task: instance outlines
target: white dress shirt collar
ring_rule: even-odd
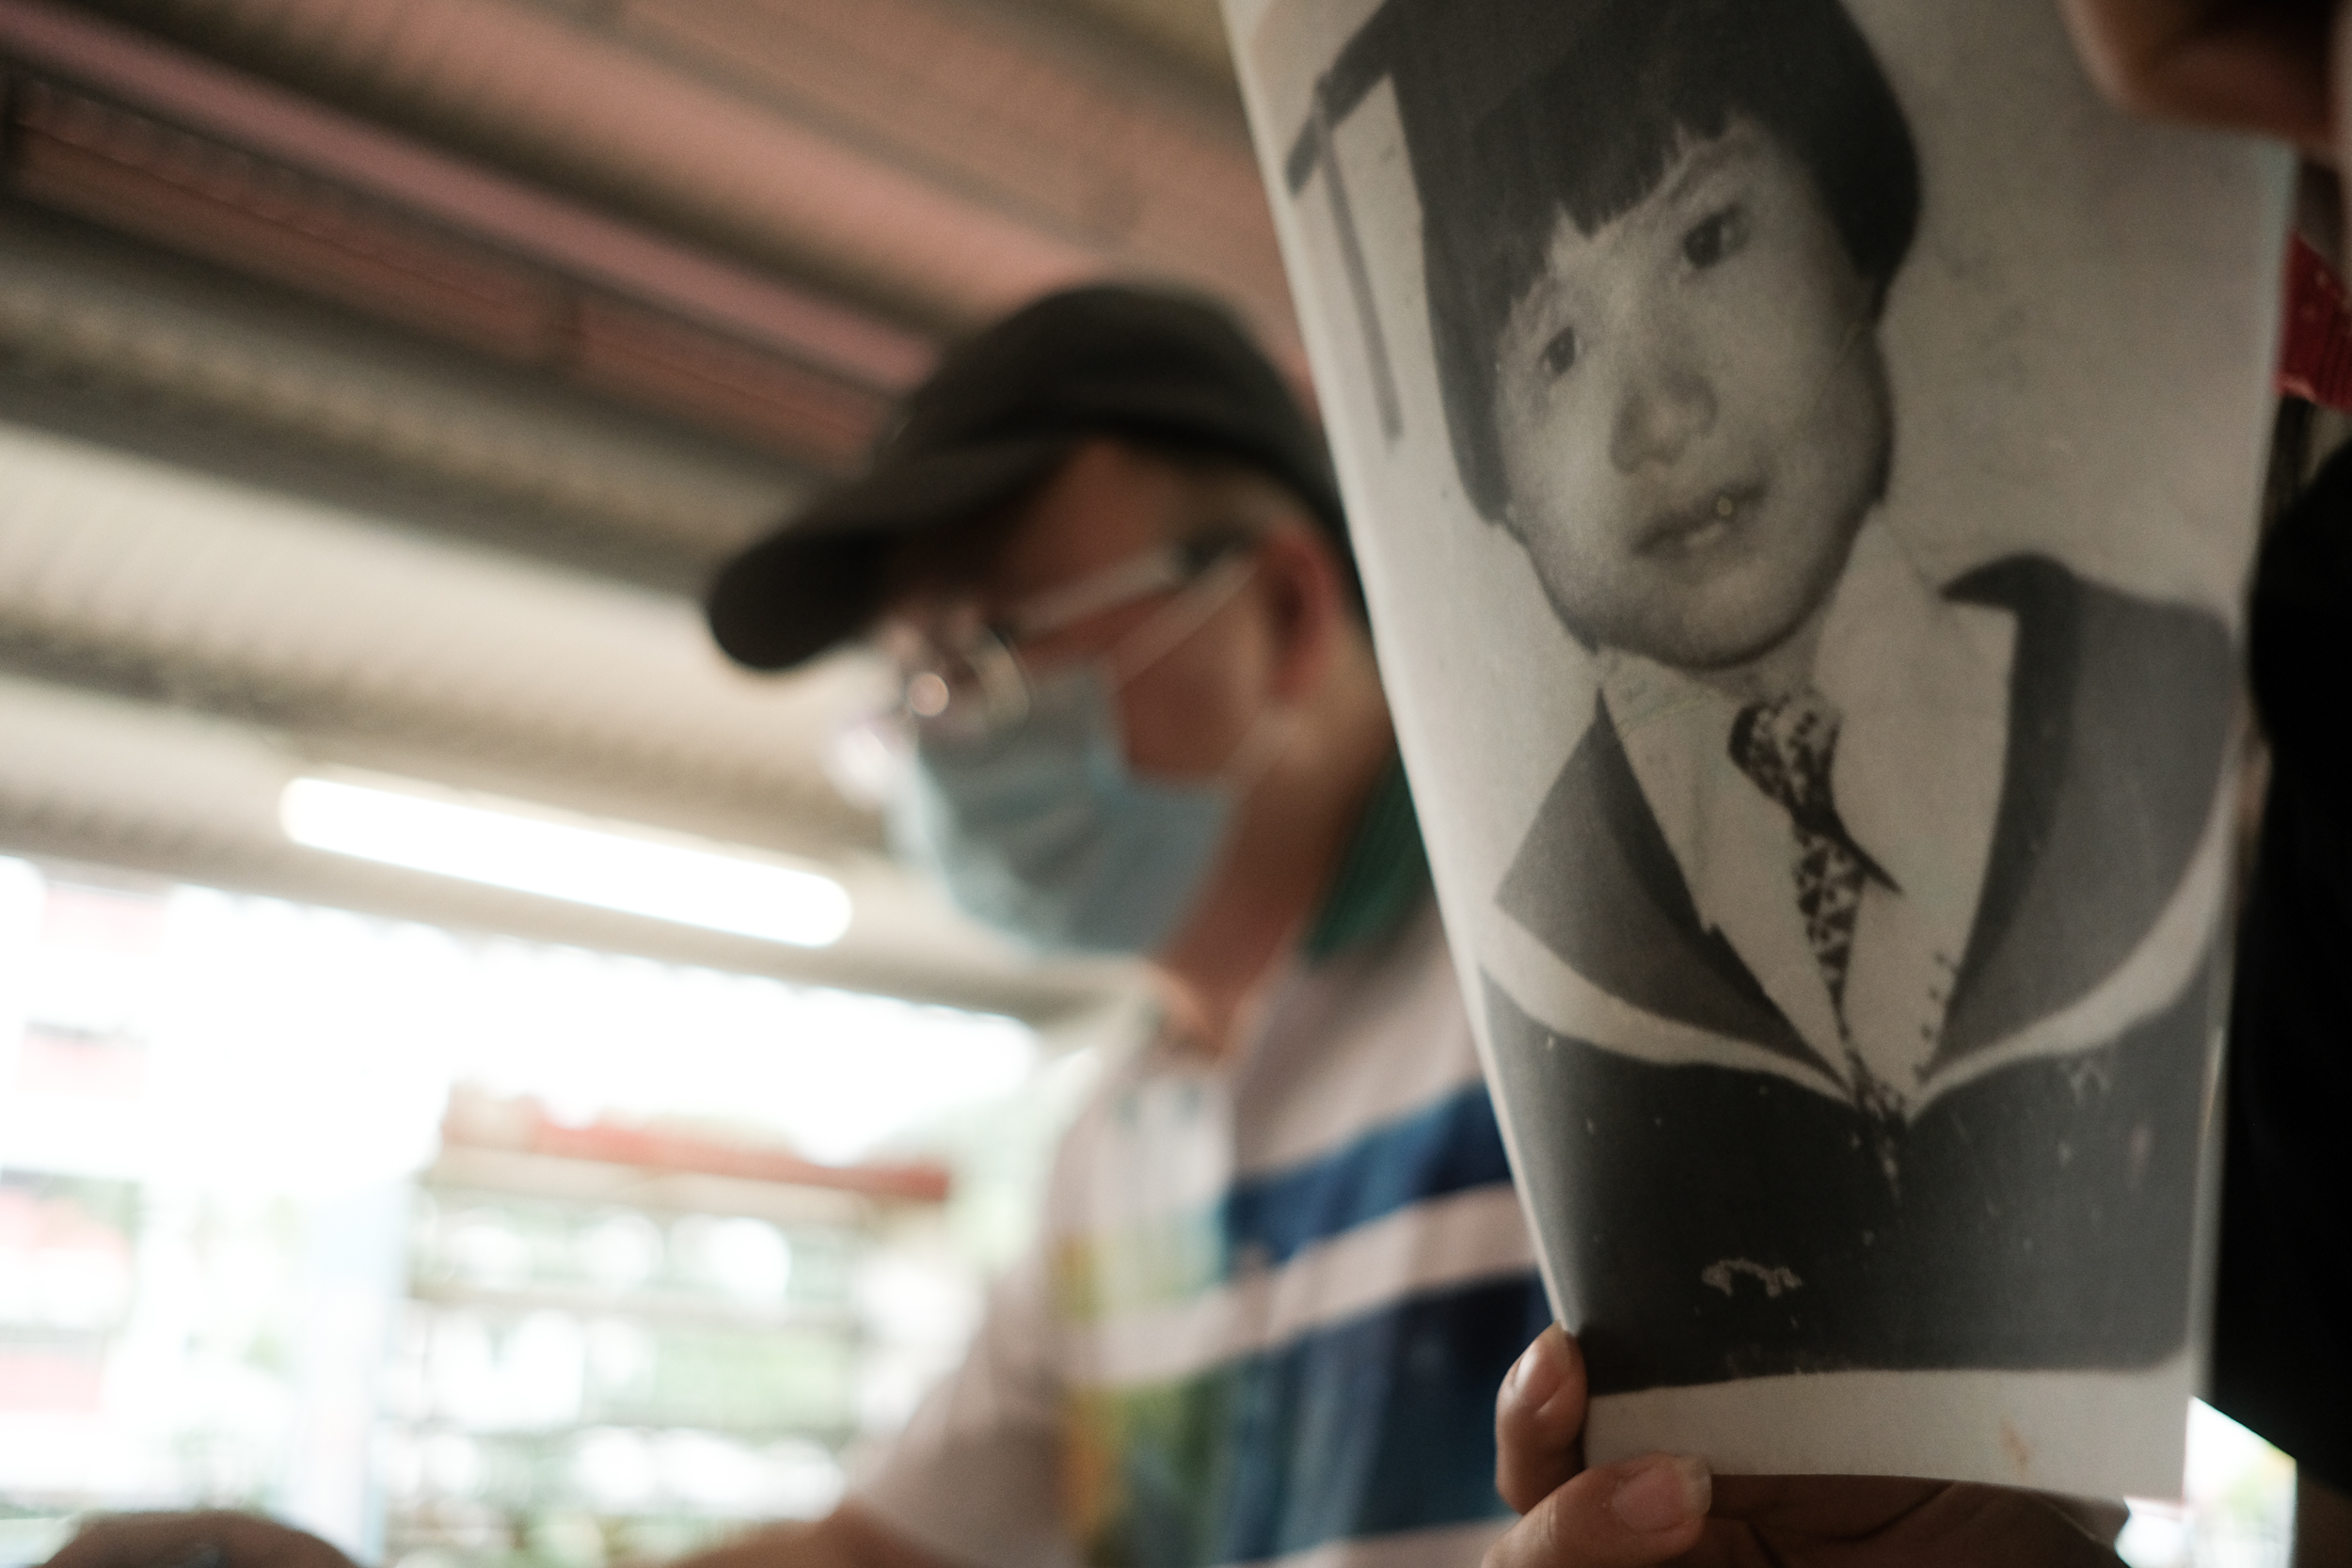
[[[1682,872],[1703,924],[1723,933],[1793,1027],[1830,1065],[1911,1101],[1932,1057],[1984,880],[2004,781],[2014,623],[2005,611],[1950,602],[1926,581],[1882,520],[1862,527],[1827,614],[1811,680],[1841,717],[1831,791],[1848,833],[1894,880],[1893,891],[1870,882],[1864,897],[1841,1008],[1833,1004],[1795,904],[1794,834],[1788,815],[1730,761],[1728,737],[1742,704],[1692,674],[1629,653],[1603,651],[1602,694],[1642,791]]]

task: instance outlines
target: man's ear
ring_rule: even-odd
[[[1259,546],[1260,593],[1270,610],[1273,655],[1270,686],[1275,697],[1290,702],[1304,699],[1319,686],[1355,624],[1335,551],[1318,531],[1293,518],[1274,528]]]

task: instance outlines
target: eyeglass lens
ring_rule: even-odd
[[[988,625],[973,625],[950,641],[923,640],[901,663],[901,708],[925,736],[965,743],[1006,732],[1025,720],[1030,705],[1029,678],[1014,644],[1017,637],[1042,635],[1089,615],[1099,614],[1197,579],[1244,541],[1220,539],[1163,546],[1053,591],[1013,610],[1006,619],[1011,633]]]

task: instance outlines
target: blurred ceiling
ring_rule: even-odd
[[[1166,281],[1226,296],[1292,368],[1301,356],[1214,0],[0,0],[0,849],[1052,1018],[1123,981],[1102,968],[1028,966],[957,920],[882,860],[875,817],[835,787],[828,750],[871,698],[872,673],[849,657],[786,679],[742,675],[710,651],[691,599],[715,561],[856,463],[891,404],[953,337],[1049,286],[1104,275]],[[859,914],[839,947],[804,953],[446,883],[293,847],[275,828],[277,790],[316,766],[359,766],[779,851],[827,865],[850,883]]]

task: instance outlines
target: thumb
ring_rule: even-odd
[[[1700,1540],[1711,1497],[1711,1474],[1703,1461],[1688,1456],[1655,1454],[1579,1474],[1545,1497],[1488,1551],[1485,1568],[1639,1568],[1667,1562],[1691,1549]]]

